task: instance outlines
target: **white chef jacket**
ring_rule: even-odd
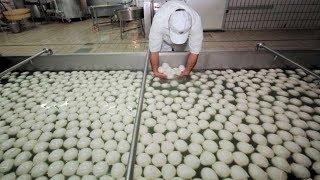
[[[202,46],[203,34],[203,30],[202,26],[201,19],[197,12],[187,5],[184,1],[178,0],[172,0],[165,3],[158,11],[154,16],[152,25],[150,30],[149,39],[149,48],[151,52],[168,51],[175,49],[174,46],[184,46],[182,45],[174,45],[170,39],[168,22],[171,14],[178,9],[183,9],[187,11],[190,15],[192,19],[192,25],[189,34],[189,38],[187,42],[186,48],[192,53],[197,54],[201,51]]]

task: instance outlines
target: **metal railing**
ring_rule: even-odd
[[[307,73],[317,78],[318,82],[320,80],[320,76],[309,69],[305,67],[291,59],[288,58],[281,54],[277,51],[274,50],[262,43],[257,43],[256,48],[256,50],[260,50],[258,49],[263,48],[272,53],[276,56],[275,57],[274,59],[277,59],[277,57],[280,57],[285,60],[291,64],[293,64],[295,66],[300,68]]]
[[[134,124],[134,128],[133,133],[130,150],[127,166],[126,175],[126,180],[131,180],[133,179],[134,171],[134,167],[136,159],[137,143],[139,136],[140,124],[141,120],[141,116],[143,105],[145,89],[146,77],[148,72],[149,56],[150,53],[148,48],[146,55],[144,67],[142,83],[140,92],[137,110],[136,116]]]
[[[45,48],[43,50],[30,57],[15,65],[11,67],[0,73],[0,78],[4,76],[6,74],[17,69],[18,68],[24,65],[35,58],[43,54],[47,53],[48,55],[52,55],[53,53],[53,51],[51,49]]]
[[[235,30],[246,29],[254,30],[267,29],[316,29],[320,28],[320,1],[318,0],[260,0],[229,0],[228,3],[225,15],[224,25],[224,29],[230,30],[235,29]]]

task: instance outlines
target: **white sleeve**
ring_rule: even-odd
[[[149,37],[149,50],[152,52],[160,52],[163,41],[161,29],[161,24],[157,17],[155,16],[153,20],[153,22],[150,30]]]
[[[199,54],[201,50],[202,46],[203,36],[203,30],[200,16],[197,13],[194,19],[194,22],[190,31],[189,42],[189,44],[190,52],[194,54]]]

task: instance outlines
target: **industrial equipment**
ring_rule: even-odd
[[[32,16],[35,18],[44,18],[48,22],[49,18],[65,20],[71,23],[72,19],[79,18],[81,19],[84,15],[84,14],[81,8],[80,1],[76,0],[26,0],[25,5],[26,7],[30,8],[32,12]]]
[[[27,29],[33,27],[34,25],[30,23],[28,19],[31,15],[30,10],[26,8],[19,8],[21,9],[16,9],[5,11],[3,13],[8,22],[8,26],[12,33],[18,33],[25,29]]]
[[[144,16],[143,12],[143,8],[137,7],[129,7],[127,8],[118,10],[117,12],[116,10],[116,14],[120,22],[120,27],[121,39],[123,39],[123,34],[124,32],[139,28],[140,28],[143,35],[143,36],[145,35],[144,33],[143,20]],[[125,29],[126,25],[127,22],[131,22],[132,21],[138,21],[138,23],[137,27],[129,29]]]
[[[115,21],[115,17],[114,19],[115,13],[116,11],[124,8],[124,5],[120,4],[105,4],[103,5],[91,5],[89,8],[89,12],[90,12],[93,23],[93,28],[95,28],[99,30],[99,25],[102,24],[112,24],[113,21]],[[102,17],[106,17],[110,19],[111,20],[106,20],[99,22],[99,18],[101,18]]]
[[[171,178],[178,177],[187,179],[198,178],[207,179],[230,178],[237,179],[250,178],[263,179],[283,177],[308,178],[319,176],[319,159],[320,95],[319,86],[314,82],[316,78],[302,71],[305,67],[320,75],[319,50],[303,51],[281,51],[274,53],[281,57],[295,57],[297,63],[305,65],[296,70],[296,65],[275,61],[272,54],[267,51],[221,51],[202,52],[190,77],[172,80],[161,80],[152,76],[148,63],[148,53],[117,53],[40,56],[25,64],[14,71],[3,76],[0,82],[0,113],[2,134],[0,139],[4,157],[1,163],[4,178],[16,178],[20,176],[34,178],[45,176],[60,178],[75,176],[85,177],[122,178],[129,180],[135,178]],[[185,64],[187,53],[183,52],[179,53],[160,53],[160,63],[168,63],[174,67]],[[0,57],[0,67],[23,62],[24,57]],[[25,168],[30,169],[25,174],[21,174]],[[258,45],[270,51],[267,46]]]

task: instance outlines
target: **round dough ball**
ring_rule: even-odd
[[[233,162],[233,156],[231,152],[225,150],[221,150],[221,149],[217,151],[217,158],[221,161],[227,164],[229,164]]]
[[[161,152],[167,155],[168,154],[174,151],[174,146],[172,142],[168,141],[163,141],[161,144]]]
[[[250,137],[245,133],[241,132],[235,132],[233,135],[233,137],[237,140],[241,142],[249,142],[250,141]]]
[[[318,162],[313,163],[312,168],[317,174],[320,174],[320,161],[316,161]]]
[[[204,142],[205,139],[204,138],[200,133],[195,133],[191,134],[191,142],[193,143],[202,144],[200,143]]]
[[[205,140],[202,144],[203,149],[210,152],[214,153],[218,150],[218,146],[217,143],[211,140]]]
[[[184,151],[188,150],[188,144],[183,140],[179,139],[174,142],[174,146],[177,150],[181,152],[186,152]]]
[[[102,149],[93,149],[92,152],[92,161],[94,162],[98,162],[103,160],[106,156],[106,151]]]
[[[219,140],[219,147],[220,145],[221,149],[226,150],[232,152],[233,152],[235,148],[233,144],[234,143],[232,143],[229,141],[225,140],[221,140],[220,142]]]
[[[22,152],[16,156],[14,163],[15,166],[18,166],[24,162],[28,161],[31,157],[33,155],[28,151],[24,151]]]
[[[145,177],[150,179],[154,179],[160,177],[161,175],[161,174],[160,170],[156,167],[152,165],[149,165],[144,168],[144,172],[143,172]]]
[[[196,171],[194,170],[190,167],[184,164],[180,164],[179,166],[178,164],[177,171],[177,175],[182,178],[186,179],[190,179],[196,175]]]
[[[34,156],[33,161],[35,164],[42,162],[45,162],[47,159],[49,155],[49,153],[45,151],[40,153],[39,153]]]
[[[49,177],[52,177],[57,174],[60,173],[64,166],[64,162],[62,161],[56,161],[52,163],[51,163],[48,168],[48,172],[47,173]]]
[[[93,163],[90,161],[84,161],[86,162],[82,162],[78,167],[76,174],[81,176],[88,175],[92,172],[93,167]]]
[[[3,160],[0,164],[0,172],[3,173],[10,171],[14,165],[14,160],[12,159],[5,159],[7,160]]]
[[[254,147],[250,144],[242,142],[238,142],[237,145],[238,150],[240,150],[242,152],[246,154],[249,154],[253,152],[254,151]]]
[[[170,164],[167,164],[163,166],[161,170],[162,177],[165,179],[172,179],[174,178],[176,174],[176,170],[174,166]]]
[[[229,166],[223,162],[218,161],[216,162],[212,165],[212,167],[213,169],[219,177],[224,178],[228,177],[229,176],[231,172]]]
[[[205,166],[210,165],[212,165],[216,160],[215,156],[211,152],[205,151],[203,152],[202,152],[200,156],[200,160],[201,164]]]
[[[289,151],[284,147],[280,145],[274,145],[272,148],[274,152],[276,155],[286,159],[290,156],[290,151]]]
[[[262,169],[258,166],[254,164],[249,164],[248,169],[248,171],[250,175],[253,179],[266,180],[268,180],[268,174]]]
[[[274,153],[272,149],[270,147],[262,145],[258,145],[256,148],[257,151],[262,155],[268,158],[270,158],[274,157]]]
[[[245,166],[249,164],[249,159],[246,154],[245,154],[242,152],[236,151],[238,152],[235,152],[231,155],[233,155],[233,159],[236,164],[240,166]]]
[[[231,177],[234,179],[247,179],[249,176],[246,171],[242,168],[240,167],[242,166],[234,165],[231,168]]]
[[[46,172],[47,174],[48,166],[45,162],[41,162],[37,164],[31,169],[31,176],[35,178],[35,177],[39,177],[45,174]]]
[[[205,169],[204,167],[201,171],[201,178],[204,180],[217,180],[219,179],[217,175],[214,170],[213,170],[210,168],[205,167]]]
[[[110,165],[116,164],[116,163],[120,162],[121,155],[120,154],[118,151],[111,151],[106,154],[106,159],[105,157],[106,162]]]
[[[202,150],[202,146],[198,144],[195,143],[191,143],[190,145],[189,143],[188,150],[191,154],[196,155],[196,156],[201,154]]]
[[[223,128],[223,124],[220,122],[216,121],[212,121],[209,125],[209,127],[213,130],[222,130]]]
[[[288,132],[283,130],[279,130],[277,133],[277,135],[281,137],[283,141],[292,141],[293,140],[293,136]]]
[[[80,163],[85,161],[89,159],[90,158],[92,154],[92,150],[89,148],[84,148],[80,150],[78,154],[78,160]]]
[[[112,177],[117,178],[115,179],[122,178],[125,174],[126,168],[124,164],[120,163],[117,163],[113,165],[111,169],[111,173]]]
[[[316,161],[320,161],[320,152],[317,150],[313,148],[309,147],[307,147],[306,149],[305,147],[305,152],[308,157]]]
[[[269,166],[269,163],[267,158],[262,155],[258,153],[252,153],[251,156],[251,161],[255,164],[261,167],[265,168]]]
[[[70,161],[68,162],[64,165],[64,166],[62,170],[62,174],[66,176],[70,176],[75,174],[79,165],[79,162],[75,161]]]
[[[253,134],[252,137],[251,137],[254,142],[260,145],[267,145],[267,138],[264,138],[266,137],[260,134]]]
[[[121,153],[124,153],[129,151],[130,147],[130,145],[128,141],[124,140],[120,141],[118,144],[117,151]]]
[[[165,165],[167,161],[167,160],[166,156],[162,153],[158,153],[158,154],[153,155],[152,160],[153,165],[155,165],[157,167],[161,167]]]
[[[148,154],[152,155],[156,154],[160,152],[160,145],[156,143],[152,143],[150,144],[145,148],[145,152]]]
[[[281,137],[276,134],[268,134],[267,137],[268,142],[273,145],[276,145],[284,143],[283,142],[281,138]]]
[[[228,131],[223,129],[218,131],[218,135],[221,139],[228,140],[230,141],[233,137],[233,135]]]
[[[297,144],[291,141],[285,141],[287,142],[283,142],[285,143],[283,144],[285,148],[294,153],[297,153],[302,151],[302,148]]]
[[[287,160],[283,158],[278,156],[276,156],[272,158],[271,161],[273,165],[282,170],[288,173],[292,172],[291,171],[291,168],[289,163],[286,161]]]
[[[3,156],[2,154],[3,159],[14,159],[21,151],[21,149],[17,148],[11,148],[9,149],[3,153]]]
[[[136,160],[137,164],[140,166],[144,167],[148,166],[151,162],[151,158],[148,154],[144,153],[140,153],[142,154],[138,154]]]
[[[294,153],[292,156],[293,159],[296,163],[301,165],[307,167],[311,166],[312,164],[311,160],[306,156],[303,154],[298,153]]]
[[[175,166],[181,163],[182,159],[182,154],[178,151],[174,151],[170,153],[169,152],[168,158],[168,162],[173,165]]]
[[[210,129],[206,129],[203,133],[203,137],[204,135],[205,139],[210,140],[214,140],[218,138],[218,137],[214,131]]]
[[[184,157],[184,163],[190,167],[196,170],[200,165],[200,163],[201,163],[199,158],[197,156],[190,154],[188,154],[188,155]]]
[[[291,170],[294,175],[298,178],[306,179],[310,177],[310,173],[308,169],[305,167],[299,164],[293,163],[291,165]]]
[[[275,180],[287,180],[287,173],[278,168],[274,167],[268,167],[266,171],[267,171],[267,173],[270,178],[270,179]]]
[[[169,132],[165,135],[167,136],[165,137],[168,141],[173,142],[174,142],[179,139],[179,135],[177,133],[173,132]]]

